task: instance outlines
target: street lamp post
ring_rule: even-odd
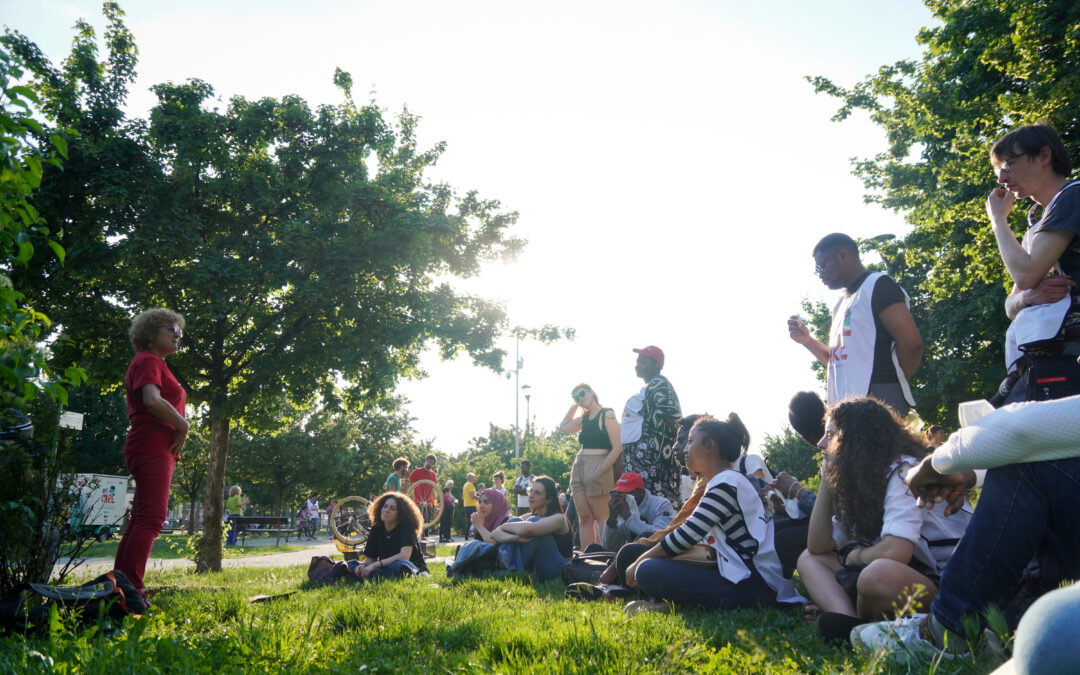
[[[530,432],[531,420],[531,413],[530,408],[531,392],[526,391],[525,395],[526,403],[526,425],[525,434],[527,438]],[[526,384],[520,387],[521,390],[527,390],[531,389],[531,385]]]
[[[523,361],[519,354],[520,342],[519,338],[515,338],[515,369],[512,371],[507,371],[507,378],[513,371],[515,384],[515,423],[514,427],[515,435],[514,442],[515,460],[520,459],[519,430],[519,406],[520,392],[519,377],[520,371],[523,366]]]

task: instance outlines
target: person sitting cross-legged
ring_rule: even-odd
[[[423,522],[419,509],[411,499],[399,492],[388,492],[380,496],[369,506],[368,513],[372,523],[365,546],[363,560],[351,571],[360,580],[397,577],[409,574],[420,574],[428,571],[419,543]]]
[[[642,555],[625,570],[626,582],[651,600],[634,601],[626,606],[626,613],[666,609],[669,603],[715,609],[729,609],[803,602],[791,583],[782,577],[780,564],[773,547],[773,529],[757,491],[734,467],[750,436],[736,414],[722,422],[708,417],[699,418],[691,430],[686,454],[688,467],[699,474],[705,485],[704,493],[688,519]]]

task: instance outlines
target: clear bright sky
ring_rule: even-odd
[[[394,113],[404,105],[422,117],[419,136],[425,146],[444,139],[450,146],[430,177],[499,201],[521,215],[514,232],[530,241],[524,256],[458,285],[467,292],[504,301],[512,325],[562,324],[577,328],[577,340],[548,346],[522,342],[521,385],[530,385],[530,411],[538,428],[555,428],[570,404],[570,389],[582,380],[592,385],[604,405],[617,409],[644,384],[634,376],[635,347],[658,344],[668,356],[665,371],[680,397],[684,413],[741,414],[756,444],[786,424],[786,402],[796,390],[821,388],[810,371],[811,355],[787,338],[786,321],[804,298],[834,300],[815,276],[810,252],[817,239],[836,230],[860,237],[908,231],[900,216],[863,203],[863,186],[850,173],[850,159],[884,151],[885,135],[864,116],[832,124],[837,101],[813,92],[804,75],[823,75],[848,86],[885,64],[920,54],[914,35],[933,18],[918,0],[773,1],[461,2],[292,2],[257,0],[122,1],[140,52],[138,79],[129,98],[129,114],[143,117],[154,102],[150,85],[199,77],[213,85],[220,98],[301,95],[313,105],[341,100],[331,81],[335,66],[350,72],[360,101],[370,89],[379,104]],[[429,378],[402,384],[419,438],[434,438],[436,448],[456,454],[491,424],[514,425],[514,380],[472,366],[467,356],[445,364],[433,354],[424,360]],[[84,17],[104,32],[100,1],[0,0],[2,23],[29,35],[56,62],[68,54],[75,18]],[[525,426],[526,400],[521,397],[520,425]],[[513,367],[513,339],[504,343]]]

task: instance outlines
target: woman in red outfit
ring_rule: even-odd
[[[142,593],[144,586],[143,575],[152,546],[166,519],[170,485],[175,465],[187,437],[189,425],[185,418],[186,393],[166,366],[164,358],[177,351],[183,333],[184,319],[180,314],[167,309],[150,309],[133,318],[129,333],[136,354],[129,366],[125,378],[126,398],[130,427],[124,449],[125,463],[136,483],[130,520],[117,551],[114,567],[124,573]]]

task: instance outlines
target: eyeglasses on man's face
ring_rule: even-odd
[[[838,251],[834,251],[819,261],[816,261],[815,268],[814,267],[815,274],[821,274],[830,260],[840,253],[839,249]]]
[[[1025,154],[1019,154],[1011,157],[999,162],[996,167],[996,173],[999,175],[1003,173],[1012,173],[1016,168],[1015,163],[1029,156]]]

